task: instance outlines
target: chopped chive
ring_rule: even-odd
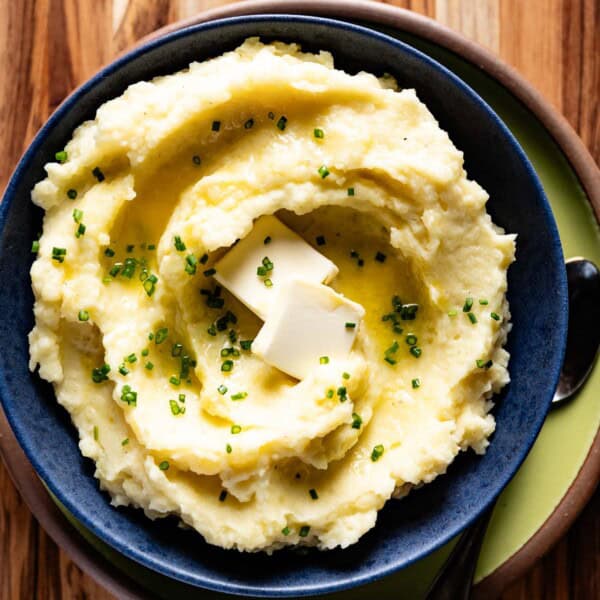
[[[126,438],[122,440],[121,443],[122,446],[125,446],[129,444],[129,438]]]
[[[201,159],[199,155],[195,155],[192,157],[192,161],[195,165],[199,166],[201,163]]]
[[[324,138],[324,134],[323,130],[319,128],[315,128],[313,132],[315,138],[319,139],[323,139]]]
[[[216,270],[215,268],[211,268],[204,271],[203,270],[203,275],[206,277],[210,277],[216,274]]]
[[[179,386],[181,382],[179,377],[172,375],[169,379],[169,381],[172,385],[177,386]]]
[[[52,250],[52,259],[55,260],[60,263],[63,263],[67,252],[66,248],[53,247]]]
[[[240,342],[240,346],[243,350],[250,351],[251,349],[252,344],[253,340],[241,340]]]
[[[217,132],[219,131],[221,126],[221,122],[216,120],[212,122],[212,128],[211,126],[212,131]]]
[[[333,389],[329,389],[326,394],[327,398],[333,398],[334,394],[335,393]]]
[[[412,334],[408,334],[406,337],[406,342],[408,345],[413,346],[417,344],[418,339],[416,335]]]
[[[328,364],[329,362],[329,357],[327,356],[321,356],[319,360],[320,364]]]
[[[112,257],[115,255],[115,251],[112,248],[108,247],[104,250],[104,255],[108,257]]]
[[[394,343],[385,351],[386,356],[387,355],[396,353],[399,348],[399,345],[397,341],[392,342]]]
[[[101,182],[105,180],[105,177],[101,169],[97,166],[92,171],[93,176],[96,178],[98,182]]]
[[[75,234],[76,238],[80,238],[81,236],[85,234],[86,230],[86,226],[82,223],[80,223],[77,228],[75,232]]]
[[[121,275],[130,279],[132,278],[135,272],[136,266],[136,260],[132,258],[125,258],[124,266],[121,272]]]
[[[401,306],[400,315],[401,320],[415,320],[417,312],[418,312],[419,306],[418,304],[405,304]]]
[[[448,311],[448,316],[453,317],[457,315],[457,311],[455,309],[451,309],[453,310]]]
[[[61,164],[62,164],[67,161],[68,157],[68,153],[66,151],[62,150],[55,153],[55,160]]]
[[[226,452],[229,454],[231,454],[232,450],[232,446],[229,444],[227,444],[226,447]]]
[[[470,321],[472,324],[476,324],[477,322],[477,318],[475,314],[471,312],[469,312],[468,315],[468,317]]]
[[[236,401],[242,400],[246,398],[248,395],[248,393],[246,392],[238,392],[238,393],[231,395],[231,400]]]
[[[476,366],[479,368],[483,368],[488,369],[493,365],[493,361],[491,360],[486,361],[482,359],[477,359],[476,362]]]
[[[37,253],[39,252],[40,244],[38,240],[34,240],[32,243],[31,250],[32,253]]]
[[[272,240],[271,236],[266,236],[263,241],[264,245],[269,245]]]
[[[175,400],[171,399],[169,402],[171,413],[175,416],[182,414],[185,412],[185,407],[181,407]]]
[[[253,127],[254,123],[254,119],[250,118],[245,122],[244,127],[246,129],[250,129]]]
[[[273,283],[271,279],[270,278],[266,278],[264,281],[264,285],[269,288],[273,286]]]
[[[241,433],[242,429],[243,428],[239,425],[234,424],[234,425],[231,426],[231,434],[237,434]]]
[[[290,533],[290,528],[286,526],[281,531],[281,532],[284,536],[288,536]]]
[[[93,368],[91,377],[94,383],[100,383],[109,379],[107,375],[110,370],[110,366],[106,364],[99,368]]]
[[[310,526],[306,525],[305,525],[301,527],[299,531],[299,536],[301,537],[307,537],[310,531]]]
[[[410,352],[415,358],[419,358],[421,356],[422,352],[421,348],[420,348],[416,346],[413,346],[410,348]]]
[[[351,375],[347,372],[345,372],[342,374],[342,378],[347,380],[350,379]]]
[[[397,364],[397,361],[394,359],[388,356],[387,355],[384,359],[388,364],[393,365]]]
[[[157,275],[151,274],[143,283],[143,287],[148,296],[150,297],[154,294],[158,280]]]
[[[128,253],[132,253],[135,248],[135,245],[133,244],[128,244],[126,247],[126,252]]]
[[[339,386],[337,390],[337,394],[340,400],[340,402],[345,402],[347,399],[347,390],[345,386]]]
[[[220,393],[218,394],[224,395],[227,393],[228,389],[225,385],[221,384],[217,389],[217,391]]]
[[[359,429],[362,425],[362,419],[357,413],[353,413],[352,416],[352,425],[351,425],[353,429]]]
[[[467,312],[471,311],[473,304],[473,298],[471,297],[467,297],[463,306],[463,312]]]
[[[80,310],[78,314],[78,320],[84,322],[89,320],[90,316],[88,311],[84,310]]]
[[[94,425],[93,430],[93,436],[95,441],[98,441],[99,437],[99,429],[97,425]]]
[[[287,123],[288,119],[284,116],[281,116],[276,125],[277,127],[280,131],[284,131],[286,128]]]
[[[119,273],[122,267],[123,267],[123,263],[118,262],[113,265],[109,271],[109,273],[112,277],[116,277]]]
[[[268,113],[268,117],[270,120],[274,120],[275,116],[273,112],[269,111]]]
[[[412,388],[415,389],[419,388],[421,384],[420,379],[418,378],[413,378],[411,384],[412,382]]]
[[[72,200],[76,199],[78,194],[77,190],[71,188],[67,190],[67,197]]]
[[[154,368],[154,364],[150,361],[147,361],[145,365],[145,368],[148,370],[152,370]]]
[[[212,336],[216,336],[218,334],[214,325],[210,325],[207,329],[207,333]]]
[[[222,502],[223,502],[226,500],[228,493],[226,490],[222,490],[220,493],[219,497],[219,501]]]
[[[316,237],[316,241],[317,245],[321,246],[326,244],[326,241],[324,236],[321,235]]]
[[[182,241],[180,236],[176,235],[175,237],[174,235],[174,245],[177,251],[182,251],[186,250],[186,246],[184,242]]]
[[[496,313],[495,312],[491,312],[490,315],[491,318],[497,321],[501,320],[500,319],[500,316]]]
[[[317,500],[319,497],[317,492],[316,489],[312,488],[309,490],[309,494],[310,496],[313,500]]]
[[[359,258],[357,262],[357,265],[360,267],[364,266],[364,259],[360,258]]]
[[[148,340],[152,341],[154,338],[154,333],[152,332],[151,331],[148,335]]]
[[[486,299],[479,299],[479,304],[484,306],[489,304],[488,300]]]
[[[181,354],[183,349],[183,345],[180,343],[176,343],[172,345],[171,354],[171,356],[175,357],[179,357]]]
[[[325,165],[321,165],[318,170],[318,172],[322,179],[326,178],[330,173],[330,172],[327,166]]]
[[[194,275],[196,272],[196,267],[198,263],[198,262],[197,258],[192,254],[188,254],[190,255],[187,255],[185,260],[186,260],[185,270],[187,274]]]
[[[224,361],[223,362],[221,366],[221,371],[224,372],[228,372],[232,371],[234,364],[232,360],[229,359]]]
[[[199,260],[200,263],[204,265],[208,261],[209,257],[207,253],[204,253]]]
[[[123,362],[119,367],[118,370],[121,375],[125,376],[129,374],[131,372],[127,368]]]
[[[385,254],[379,251],[378,251],[375,256],[375,259],[377,262],[384,263],[386,259],[387,258]]]
[[[169,462],[165,460],[166,461],[162,461],[159,465],[159,469],[163,471],[164,471],[168,470],[170,466]]]
[[[380,444],[379,444],[375,446],[374,447],[371,454],[371,460],[376,463],[379,459],[384,453],[384,446]]]
[[[147,246],[147,250],[152,251],[154,251],[156,249],[156,245],[154,244],[148,244]]]
[[[156,333],[154,337],[155,344],[158,345],[164,342],[167,338],[169,333],[168,328],[164,327],[166,328],[160,328]]]
[[[149,355],[149,350],[148,348],[144,348],[141,352],[141,356],[145,357]]]
[[[355,191],[354,187],[350,187],[348,188],[347,189],[347,195],[350,196],[355,196]]]
[[[126,385],[122,387],[121,400],[130,406],[137,406],[137,392],[133,391],[129,385]]]
[[[132,353],[126,357],[125,360],[130,363],[133,363],[137,361],[137,357],[136,357],[135,353]]]

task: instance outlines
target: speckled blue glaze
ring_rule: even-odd
[[[409,46],[365,28],[321,18],[264,15],[229,19],[184,29],[143,45],[107,67],[68,98],[41,130],[19,164],[7,188],[0,210],[0,334],[4,343],[0,358],[0,396],[6,413],[17,438],[43,481],[77,519],[115,549],[148,567],[193,585],[227,593],[271,597],[292,597],[329,592],[367,583],[405,566],[441,546],[474,520],[502,490],[524,459],[543,422],[557,382],[565,344],[567,321],[567,291],[562,252],[555,221],[536,175],[516,140],[483,100],[445,68]],[[352,72],[363,69],[380,75],[387,71],[397,77],[401,87],[413,87],[465,155],[466,171],[490,193],[488,209],[495,222],[518,235],[517,261],[509,270],[509,297],[514,327],[509,337],[511,384],[496,401],[497,428],[486,456],[478,457],[470,452],[459,457],[445,475],[401,501],[390,501],[379,515],[376,527],[351,548],[326,552],[281,551],[270,557],[262,554],[243,555],[209,546],[195,532],[178,529],[173,519],[151,522],[138,510],[113,508],[93,477],[94,465],[79,454],[76,432],[66,412],[56,403],[51,387],[29,372],[27,335],[33,323],[29,268],[33,258],[29,246],[41,227],[41,211],[30,203],[30,189],[44,175],[43,166],[70,138],[75,127],[92,116],[103,102],[120,94],[130,83],[183,69],[191,61],[209,58],[236,47],[245,37],[258,35],[267,39],[298,41],[308,50],[328,49],[334,54],[337,66]]]

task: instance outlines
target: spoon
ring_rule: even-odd
[[[581,258],[573,258],[566,262],[569,302],[569,318],[566,351],[558,385],[553,400],[553,406],[557,406],[574,396],[584,383],[591,372],[597,355],[600,342],[600,271],[591,261]],[[493,510],[495,502],[462,535],[434,580],[426,596],[426,600],[468,600],[471,596],[472,583],[481,547]]]

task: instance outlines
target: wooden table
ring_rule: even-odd
[[[165,24],[215,6],[226,4],[225,0],[0,0],[0,135],[4,158],[0,163],[0,191],[4,188],[18,157],[47,117],[69,92],[139,38]],[[600,157],[600,0],[397,0],[390,3],[428,15],[474,39],[517,68],[568,119],[598,161]],[[86,575],[44,533],[21,500],[0,461],[0,600],[89,598],[104,600],[112,597]],[[569,532],[545,558],[504,593],[502,599],[565,599],[587,600],[600,597],[600,491],[596,494]]]

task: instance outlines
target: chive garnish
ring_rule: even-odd
[[[98,182],[101,182],[105,180],[105,177],[101,169],[97,166],[92,171],[93,176],[96,178]]]
[[[354,322],[346,322],[345,324],[345,328],[348,329],[355,329],[356,327],[356,323]]]
[[[357,413],[353,413],[352,416],[352,425],[351,425],[353,429],[359,429],[362,425],[362,419]]]
[[[288,119],[284,116],[281,116],[276,125],[277,127],[280,131],[284,131],[286,127]]]
[[[488,300],[486,299],[479,299],[479,304],[484,306],[489,304]]]
[[[412,382],[412,388],[415,389],[419,388],[421,384],[420,379],[418,378],[413,378],[411,384]]]
[[[147,361],[145,365],[145,368],[148,370],[152,370],[154,368],[154,364],[150,361]]]
[[[76,238],[80,238],[81,236],[85,234],[86,228],[86,226],[82,223],[80,223],[77,228],[75,232],[75,234]]]
[[[88,311],[86,310],[80,310],[78,314],[78,320],[84,322],[89,320],[90,316]]]
[[[136,357],[135,353],[132,353],[126,357],[125,360],[129,363],[133,363],[137,361],[137,357]]]
[[[115,255],[115,251],[112,248],[108,247],[104,250],[104,255],[108,257],[112,257]]]
[[[126,247],[126,252],[128,253],[132,253],[135,248],[135,245],[133,244],[128,244]]]
[[[333,389],[329,389],[326,394],[327,398],[333,398],[334,394],[335,393]]]
[[[170,466],[169,462],[165,460],[166,461],[162,461],[159,465],[159,469],[163,471],[164,471],[168,470]]]
[[[384,453],[384,446],[380,444],[379,444],[375,446],[374,447],[371,454],[371,460],[376,463],[379,459]]]
[[[500,319],[500,316],[496,313],[495,312],[491,312],[490,315],[491,318],[497,321],[501,320]]]
[[[179,386],[181,382],[179,377],[172,375],[169,379],[169,381],[172,385],[177,386]]]
[[[231,400],[236,401],[242,400],[246,398],[248,395],[248,393],[246,392],[238,392],[238,393],[231,395]]]
[[[166,328],[160,328],[156,333],[154,337],[155,344],[158,345],[164,342],[167,338],[169,333],[168,328],[164,327]]]
[[[344,372],[342,375],[342,378],[346,380],[350,379],[351,376],[350,375],[348,372]]]
[[[217,132],[220,130],[221,122],[216,120],[212,122],[212,128],[211,126],[212,131]]]
[[[315,138],[319,139],[323,139],[324,137],[324,132],[323,130],[319,128],[315,128],[313,132]]]
[[[478,368],[483,368],[488,369],[493,365],[493,361],[491,360],[485,361],[481,359],[476,359],[476,364]]]
[[[321,165],[318,170],[318,172],[322,179],[327,178],[325,177],[329,176],[330,172],[327,166],[325,165]]]
[[[181,354],[183,349],[183,345],[180,343],[176,343],[172,345],[171,354],[171,356],[175,357],[179,357]]]
[[[422,352],[421,348],[420,348],[416,346],[413,346],[410,348],[410,352],[415,358],[419,358],[421,356]]]
[[[305,525],[301,527],[299,531],[299,536],[301,537],[307,537],[310,531],[310,526],[306,525]]]
[[[32,253],[37,253],[39,252],[40,244],[38,240],[34,240],[32,243],[31,250]]]
[[[229,455],[232,451],[232,446],[229,444],[227,444],[226,447],[226,451]]]
[[[67,197],[72,200],[76,199],[78,194],[77,190],[70,188],[71,189],[67,190]]]
[[[97,425],[94,425],[93,430],[93,436],[95,441],[98,441],[99,435],[99,429]]]
[[[228,389],[225,385],[221,384],[217,389],[217,391],[220,393],[218,394],[224,395],[227,393]]]
[[[199,260],[200,263],[204,265],[208,261],[209,257],[207,253],[204,253]]]
[[[211,268],[204,271],[203,270],[203,275],[206,277],[210,277],[216,274],[216,270],[215,268]]]
[[[340,402],[345,402],[347,399],[347,390],[345,386],[339,386],[337,390],[337,394],[339,398]]]
[[[273,283],[271,279],[270,278],[266,278],[264,281],[264,285],[269,288],[273,286]]]
[[[223,362],[221,366],[221,371],[224,372],[228,372],[232,371],[234,364],[232,360],[229,359],[224,361]]]
[[[111,369],[107,363],[98,368],[93,368],[91,376],[94,383],[100,383],[104,381],[108,380],[108,376],[107,376]]]
[[[268,112],[268,117],[270,120],[274,120],[275,116],[273,112],[271,111]]]
[[[198,262],[197,258],[192,254],[188,254],[190,255],[187,255],[185,261],[186,259],[185,271],[190,275],[194,275],[196,272],[196,267],[198,263]]]
[[[347,190],[347,195],[350,196],[355,196],[355,191],[354,187],[349,187]]]
[[[126,438],[122,440],[121,445],[124,446],[125,446],[129,444],[129,438]]]
[[[453,309],[449,311],[448,312],[448,316],[453,317],[457,315],[457,311]]]
[[[418,339],[416,335],[412,334],[408,334],[406,337],[406,342],[408,345],[413,346],[417,344]]]
[[[180,236],[176,235],[175,237],[174,235],[174,245],[177,251],[182,251],[186,250],[186,246],[184,242],[182,241]]]
[[[253,340],[241,340],[240,342],[240,346],[243,350],[250,351],[251,349],[252,344]]]
[[[288,536],[290,532],[291,531],[289,527],[285,526],[281,531],[281,532],[284,536]]]
[[[219,501],[222,502],[223,502],[226,500],[228,493],[226,490],[222,490],[220,493],[219,497]]]
[[[212,336],[216,336],[217,332],[215,327],[214,325],[210,325],[207,329],[207,333]]]
[[[319,360],[320,364],[328,364],[329,362],[329,357],[327,356],[321,356]]]
[[[379,251],[378,251],[375,256],[375,259],[377,262],[384,263],[386,259],[387,258],[385,254]]]
[[[201,163],[201,159],[199,155],[195,155],[192,157],[192,161],[195,165],[199,166]]]
[[[237,434],[241,433],[242,429],[243,428],[239,425],[237,425],[235,424],[231,426],[231,434]]]
[[[136,406],[137,402],[137,392],[133,391],[129,385],[126,385],[122,387],[121,400],[130,406]]]
[[[181,415],[185,414],[185,406],[181,406],[178,402],[172,399],[169,402],[171,413],[175,416]],[[180,399],[181,397],[183,395],[180,395]]]
[[[467,312],[471,311],[473,304],[473,298],[471,297],[467,297],[463,306],[463,312]]]
[[[118,370],[120,374],[124,376],[128,375],[130,371],[127,368],[123,362],[119,367]]]
[[[269,245],[272,240],[271,236],[266,236],[263,241],[264,245]]]
[[[471,312],[469,312],[468,315],[468,317],[470,321],[472,324],[476,324],[477,322],[477,318],[475,314]]]
[[[55,153],[55,160],[61,164],[63,164],[68,158],[68,154],[66,151],[62,150]]]
[[[67,252],[66,248],[62,248],[54,247],[52,249],[52,259],[55,260],[60,263],[63,263]]]
[[[148,348],[144,348],[141,352],[141,356],[145,357],[149,355],[149,350]]]
[[[156,245],[154,244],[149,244],[148,243],[147,248],[150,251],[154,251],[156,249]]]
[[[143,283],[143,287],[148,296],[151,297],[155,291],[156,285],[158,279],[156,275],[152,274],[147,277],[147,278]]]
[[[310,496],[313,500],[317,500],[318,498],[319,497],[317,492],[316,489],[312,488],[309,490],[309,494]]]
[[[324,236],[322,235],[320,235],[316,237],[316,242],[318,246],[321,246],[326,244],[326,240]]]
[[[254,123],[254,119],[250,118],[245,122],[244,127],[246,129],[250,129],[253,127]]]
[[[397,364],[397,361],[394,359],[388,356],[387,355],[384,359],[388,364],[393,365]]]

